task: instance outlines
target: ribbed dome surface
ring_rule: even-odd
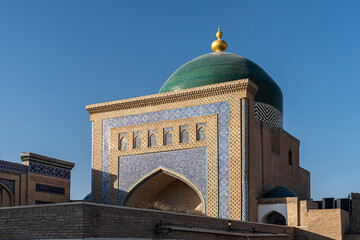
[[[160,93],[192,88],[202,86],[219,83],[248,78],[256,84],[259,89],[255,96],[255,101],[268,104],[278,109],[282,114],[283,110],[283,96],[281,90],[274,80],[259,66],[253,62],[236,54],[224,52],[215,52],[203,55],[192,60],[182,66],[173,73],[160,89]]]

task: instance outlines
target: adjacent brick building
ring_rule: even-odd
[[[28,152],[26,153],[21,153],[21,159],[23,164],[21,164],[0,160],[0,207],[29,205],[49,203],[68,202],[70,201],[70,187],[71,171],[74,166],[74,163],[64,161]]]

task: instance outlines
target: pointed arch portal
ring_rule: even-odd
[[[10,189],[5,186],[4,184],[0,183],[0,207],[9,207],[14,206],[14,197]]]
[[[280,213],[276,211],[272,211],[270,212],[264,216],[262,222],[265,223],[272,224],[283,225],[287,225],[286,218]]]
[[[180,176],[164,169],[159,169],[145,177],[132,187],[128,193],[124,198],[121,205],[126,206],[144,208],[156,202],[160,202],[175,209],[179,209],[205,212],[204,205],[204,200],[202,195],[194,185]]]

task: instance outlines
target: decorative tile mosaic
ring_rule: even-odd
[[[121,117],[116,118],[104,119],[102,122],[103,140],[102,163],[102,203],[110,204],[110,132],[112,128],[126,126],[178,119],[201,116],[204,115],[217,114],[218,118],[218,134],[219,178],[219,217],[224,218],[228,218],[230,209],[230,190],[229,175],[230,175],[229,162],[229,102],[218,102],[220,103],[215,103],[168,110]]]
[[[20,173],[25,174],[27,174],[29,167],[25,165],[16,163],[9,162],[0,160],[0,170],[4,170],[7,171]]]
[[[248,106],[249,108],[249,100],[247,99],[241,99],[241,197],[242,201],[241,212],[242,210],[241,219],[243,221],[249,221],[249,216],[248,212],[249,208],[248,199],[249,199],[248,192],[248,178],[249,180],[248,171],[248,167],[249,135],[249,131],[248,127],[249,125],[248,121],[249,117],[249,111]]]
[[[254,113],[255,119],[259,120],[258,121],[266,123],[268,126],[273,127],[283,127],[283,116],[281,112],[277,109],[270,105],[264,103],[256,102],[254,104]]]
[[[0,181],[0,183],[4,184],[14,195],[15,193],[15,182],[14,180],[4,179],[1,178]]]
[[[168,131],[173,131],[173,127],[166,127],[168,128],[164,128],[163,131],[165,133]]]
[[[218,216],[218,188],[218,144],[217,123],[218,121],[217,114],[212,114],[195,117],[162,121],[122,127],[114,128],[111,129],[110,166],[111,184],[110,193],[110,204],[118,204],[119,200],[119,166],[119,157],[126,156],[137,155],[161,152],[165,152],[207,147],[207,204],[207,214],[210,216]],[[188,143],[180,143],[179,138],[179,134],[176,130],[173,137],[175,141],[170,145],[163,145],[164,140],[163,135],[159,135],[158,143],[158,147],[145,147],[140,149],[130,148],[128,150],[122,151],[115,148],[118,143],[117,135],[122,132],[131,132],[136,129],[146,132],[150,129],[155,129],[159,132],[168,127],[171,126],[175,129],[179,129],[184,125],[189,125],[190,131],[190,138]],[[208,134],[208,140],[200,141],[196,141],[196,123],[200,122],[205,123],[209,123]],[[144,142],[148,142],[149,138],[144,138]],[[189,181],[188,185],[193,185]],[[167,174],[171,174],[168,170]],[[199,190],[197,190],[200,195],[201,194]],[[194,185],[193,187],[197,189]]]
[[[149,130],[148,133],[149,131],[149,136],[153,133],[155,133],[156,135],[157,131],[156,129],[153,130]]]
[[[206,204],[207,194],[206,190],[207,176],[206,148],[198,148],[196,149],[191,149],[175,151],[163,152],[138,155],[135,155],[119,157],[119,204],[121,203],[126,193],[146,175],[153,172],[159,168],[163,168],[182,176],[195,185],[200,191],[204,197]]]
[[[32,173],[44,175],[54,177],[66,179],[70,179],[70,170],[58,168],[56,167],[45,165],[37,163],[30,162],[29,167],[29,171]]]

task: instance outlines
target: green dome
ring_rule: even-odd
[[[161,93],[174,91],[202,86],[219,83],[248,78],[258,86],[258,91],[255,96],[255,101],[268,104],[278,109],[282,114],[283,110],[283,98],[281,90],[274,80],[260,67],[253,62],[245,58],[235,54],[224,52],[213,52],[196,58],[185,64],[175,71],[168,79],[161,88],[159,92]]]
[[[274,188],[273,189],[266,193],[265,198],[277,198],[292,197],[296,197],[296,196],[292,191],[287,188],[283,186],[279,186]]]
[[[86,195],[83,200],[90,200],[91,202],[92,198],[92,193],[90,193]]]

